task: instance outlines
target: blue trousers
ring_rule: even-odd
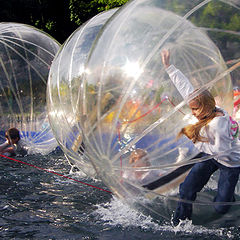
[[[218,189],[216,197],[214,198],[214,202],[231,202],[235,201],[234,195],[235,187],[239,179],[240,167],[233,168],[227,167],[219,163],[215,159],[211,159],[206,161],[200,162],[195,164],[185,179],[183,183],[181,183],[179,188],[180,198],[184,200],[195,201],[197,194],[207,183],[214,172],[219,169],[220,173],[218,183]],[[192,204],[180,201],[179,200],[178,204],[173,221],[177,223],[180,219],[191,219],[192,211]],[[229,209],[231,205],[222,205],[216,203],[214,206],[216,211],[222,214],[226,213]],[[205,156],[208,154],[201,153],[195,157],[199,157]]]

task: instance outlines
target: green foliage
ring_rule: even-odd
[[[195,14],[191,19],[196,25],[201,27],[205,27],[209,29],[213,29],[213,31],[208,30],[208,33],[214,41],[217,46],[221,47],[223,56],[226,58],[230,58],[230,56],[236,53],[236,49],[230,48],[228,47],[236,44],[240,44],[239,36],[233,34],[232,35],[233,31],[240,32],[240,16],[237,9],[227,4],[220,1],[213,1],[208,3],[205,7]],[[217,31],[222,29],[225,31],[221,32]]]
[[[182,0],[169,0],[164,2],[159,1],[158,6],[164,9],[166,9],[172,11],[181,16],[185,15],[188,12],[195,6],[196,6],[197,3],[201,1],[202,0],[189,1],[182,3]]]
[[[69,3],[70,17],[70,21],[74,22],[75,24],[80,25],[98,13],[97,7],[95,2],[93,1],[84,1],[74,0],[70,0]]]
[[[56,22],[49,20],[46,22],[45,28],[46,26],[46,30],[47,28],[50,32],[54,27],[55,29],[56,23]]]
[[[121,6],[127,2],[129,0],[94,0],[90,1],[70,0],[69,4],[70,14],[70,20],[74,22],[75,24],[80,25],[82,24],[92,17],[101,12],[113,8]]]
[[[127,0],[97,0],[93,1],[95,2],[99,5],[101,6],[98,6],[98,10],[101,11],[108,10],[113,8],[122,6],[123,5],[127,2],[129,1]]]
[[[217,2],[213,1],[215,2],[211,2],[208,4],[206,6],[195,19],[195,23],[200,26],[214,28],[229,30],[239,31],[240,29],[240,17],[236,9],[222,2]]]

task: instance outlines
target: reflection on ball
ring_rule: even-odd
[[[113,9],[97,15],[81,26],[68,38],[55,58],[51,67],[48,84],[48,110],[50,123],[55,136],[60,146],[71,164],[79,168],[88,175],[95,175],[95,173],[87,155],[84,154],[85,146],[84,142],[82,142],[82,127],[80,123],[80,112],[78,108],[80,99],[79,94],[79,90],[81,87],[81,78],[87,73],[86,64],[91,49],[97,35],[106,21],[115,13],[117,9]]]

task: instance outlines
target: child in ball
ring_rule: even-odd
[[[0,154],[7,156],[14,156],[19,155],[23,156],[27,154],[27,147],[23,140],[21,139],[20,134],[18,129],[14,128],[10,128],[6,131],[5,135],[6,141],[2,144],[0,146]]]
[[[162,171],[155,169],[157,170],[150,170],[146,168],[152,165],[151,164],[147,155],[147,153],[144,149],[136,148],[131,152],[129,160],[129,165],[133,168],[124,172],[123,177],[135,183],[141,184],[141,185],[149,183],[153,181],[159,177],[161,175]],[[142,170],[140,169],[143,168]]]
[[[229,210],[230,205],[218,204],[216,203],[229,202],[234,202],[235,200],[234,194],[236,185],[239,179],[240,167],[240,143],[238,137],[238,127],[236,123],[228,114],[224,109],[216,106],[215,100],[209,91],[205,90],[195,96],[196,92],[188,79],[184,75],[183,73],[172,65],[170,65],[170,52],[166,50],[161,53],[163,65],[170,78],[184,99],[188,99],[190,95],[188,103],[193,115],[197,118],[198,122],[195,124],[188,125],[181,130],[179,134],[180,136],[184,134],[193,142],[203,156],[209,157],[209,159],[195,164],[183,182],[181,183],[179,188],[180,198],[187,201],[187,202],[179,201],[173,220],[173,224],[176,225],[181,221],[179,220],[191,219],[192,211],[192,204],[188,201],[193,201],[196,199],[197,195],[207,183],[214,172],[218,170],[220,171],[218,182],[218,187],[217,194],[213,201],[215,202],[214,207],[217,212],[223,214]]]

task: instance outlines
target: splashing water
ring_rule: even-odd
[[[101,204],[96,206],[97,208],[94,213],[99,220],[105,224],[103,225],[115,227],[116,226],[120,226],[124,229],[136,228],[140,228],[146,231],[152,231],[156,233],[163,232],[168,232],[180,235],[180,234],[203,235],[213,235],[221,237],[228,237],[230,240],[232,237],[232,235],[224,229],[212,229],[196,226],[194,226],[190,220],[181,221],[179,225],[175,227],[173,227],[169,224],[165,222],[161,224],[157,223],[154,219],[149,216],[144,215],[141,213],[131,208],[115,197],[113,197],[110,202]]]

